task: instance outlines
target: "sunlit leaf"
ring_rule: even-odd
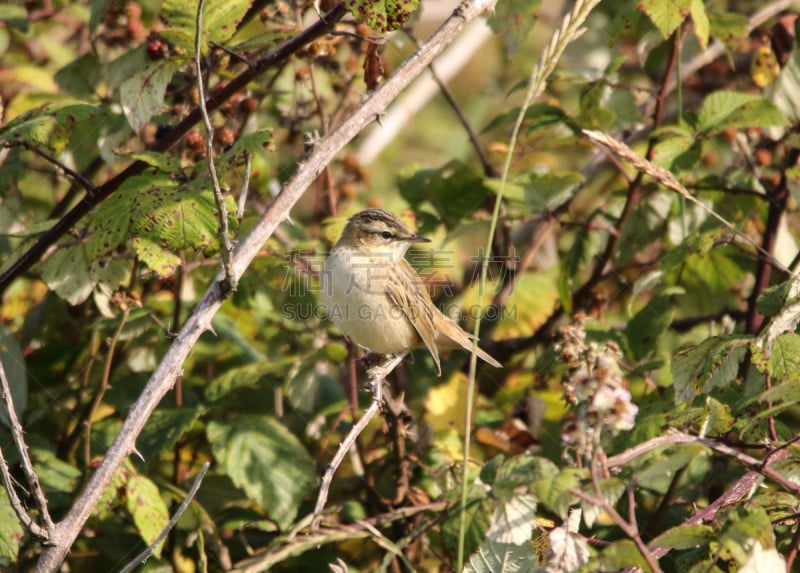
[[[145,124],[156,114],[161,113],[167,86],[178,67],[175,62],[168,60],[160,60],[149,63],[146,67],[124,81],[120,86],[120,101],[125,115],[131,127],[136,133],[140,133]]]
[[[536,22],[540,0],[510,0],[498,3],[495,12],[488,22],[492,29],[503,41],[509,58],[513,56],[522,45]]]
[[[787,124],[787,119],[779,109],[771,102],[756,94],[728,91],[718,91],[707,96],[702,105],[698,115],[698,131],[705,133],[709,133],[727,129],[750,127],[781,126]]]
[[[24,528],[11,505],[5,485],[0,484],[0,566],[9,567],[14,563],[16,563],[20,547],[26,533]]]
[[[206,53],[210,42],[223,45],[236,33],[243,17],[252,4],[252,0],[208,0],[204,2],[203,21],[203,32],[200,45],[204,54]],[[165,26],[161,34],[185,54],[193,54],[196,34],[196,25],[197,2],[193,0],[165,0],[161,7],[161,18]]]
[[[85,103],[53,104],[37,108],[15,118],[6,125],[0,129],[0,142],[12,143],[27,143],[44,150],[48,150],[55,154],[60,154],[70,142],[72,134],[83,122],[98,122],[107,115],[107,111],[101,107]]]
[[[505,502],[498,505],[493,514],[487,535],[487,539],[506,544],[521,545],[531,540],[536,520],[536,500],[533,496],[524,494],[515,496]]]
[[[672,358],[672,370],[676,405],[691,400],[697,394],[710,392],[713,388],[724,387],[738,377],[739,365],[746,355],[753,338],[741,335],[712,337],[697,345],[689,346],[677,352]]]
[[[501,571],[505,573],[520,573],[532,571],[531,564],[538,562],[535,548],[530,545],[523,545],[507,544],[488,538],[470,558],[464,569],[464,573],[495,573]]]
[[[214,420],[208,424],[207,434],[215,457],[224,473],[254,501],[260,505],[282,530],[295,519],[301,501],[308,495],[315,475],[315,466],[307,451],[295,436],[271,416],[240,415],[230,420]]]
[[[154,542],[156,538],[169,521],[169,513],[156,485],[147,477],[140,475],[134,475],[126,482],[126,506],[138,531],[145,543],[149,545]],[[160,556],[165,539],[154,550],[154,555]]]
[[[358,22],[364,23],[376,32],[383,33],[398,29],[418,10],[419,0],[345,0],[344,4]]]
[[[648,16],[661,33],[663,38],[667,39],[678,27],[686,18],[690,14],[691,0],[640,0],[639,5],[640,9]]]

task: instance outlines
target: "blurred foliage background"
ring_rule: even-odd
[[[790,571],[798,549],[797,400],[800,375],[797,296],[798,172],[796,3],[785,1],[609,0],[592,9],[581,34],[565,48],[542,96],[525,109],[519,138],[511,148],[510,133],[524,101],[526,79],[573,4],[509,0],[466,28],[435,64],[435,75],[422,76],[329,164],[263,248],[184,365],[181,380],[155,411],[70,552],[64,571],[117,571],[156,538],[207,460],[212,465],[190,507],[142,571],[456,570],[461,541],[470,571],[595,571],[639,567],[667,571]],[[183,0],[0,3],[0,290],[0,356],[52,518],[62,518],[107,450],[144,385],[219,269],[219,240],[193,60],[196,3]],[[457,6],[457,2],[385,3],[399,29],[372,29],[349,14],[331,24],[336,31],[297,45],[235,90],[228,89],[247,69],[319,20],[311,2],[207,0],[201,58],[212,109],[214,161],[220,171],[234,241],[246,235],[302,158],[417,48]],[[417,351],[389,377],[394,404],[367,428],[335,477],[321,532],[307,530],[321,473],[371,398],[363,389],[362,351],[341,336],[316,306],[319,269],[348,216],[370,205],[392,210],[433,241],[408,254],[442,308],[469,332],[482,309],[481,345],[505,366],[478,368],[470,450],[464,453],[467,353],[451,352],[438,379],[427,351]],[[31,571],[43,547],[0,494],[0,563],[10,571]],[[0,445],[25,506],[39,520],[2,407]],[[650,162],[643,168],[591,143],[582,130],[604,131]],[[483,253],[507,155],[511,158],[491,253]],[[470,459],[466,527],[461,533],[461,462]],[[670,172],[696,201],[670,191],[656,168]],[[480,263],[489,256],[487,289],[479,302]],[[384,4],[350,1],[352,13]]]

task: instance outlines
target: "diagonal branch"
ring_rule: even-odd
[[[270,205],[247,237],[242,240],[235,252],[232,262],[235,277],[239,277],[258,254],[262,246],[288,216],[291,209],[336,154],[371,122],[381,115],[396,97],[461,31],[466,24],[494,6],[497,0],[467,0],[448,18],[423,46],[416,52],[378,89],[374,92],[328,136],[319,140],[308,155],[299,163],[296,171]],[[224,298],[218,285],[223,273],[219,274],[173,341],[172,345],[152,375],[137,401],[132,405],[120,431],[97,469],[63,520],[57,524],[49,546],[42,553],[36,569],[40,573],[57,571],[73,543],[117,469],[128,455],[135,451],[135,441],[155,408],[182,373],[183,362],[203,332],[209,329],[212,318],[221,306]]]

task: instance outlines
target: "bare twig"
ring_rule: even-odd
[[[195,61],[200,109],[206,132],[206,156],[216,204],[219,228],[218,233],[220,244],[222,264],[224,272],[223,292],[227,294],[236,290],[237,281],[233,274],[231,258],[233,248],[230,239],[228,224],[228,213],[220,185],[213,156],[213,146],[214,130],[209,117],[206,103],[205,90],[203,80],[201,60],[202,16],[204,5],[204,0],[199,0],[196,13],[195,54]]]
[[[371,404],[341,443],[334,457],[328,465],[324,474],[314,511],[315,519],[312,523],[312,528],[317,528],[320,522],[320,518],[326,503],[331,483],[335,473],[338,469],[347,453],[353,446],[360,435],[372,419],[380,410],[382,402],[382,390],[385,377],[405,358],[406,353],[388,357],[384,362],[368,370],[373,399]]]
[[[603,499],[596,478],[594,470],[592,476],[596,491],[596,497],[591,496],[578,489],[573,489],[569,491],[577,497],[591,504],[602,508],[605,513],[610,516],[617,526],[633,541],[640,553],[647,563],[653,573],[661,573],[662,571],[658,564],[657,557],[654,552],[649,549],[642,539],[635,521],[635,517],[633,517],[631,522],[626,521],[612,506]],[[628,490],[632,493],[632,488]]]
[[[317,548],[325,544],[333,543],[362,538],[373,538],[375,528],[385,525],[423,513],[442,513],[448,509],[448,504],[442,501],[415,506],[399,508],[378,516],[359,521],[352,524],[338,524],[333,528],[326,528],[313,531],[306,529],[308,521],[302,522],[298,524],[305,534],[297,537],[297,529],[288,534],[284,543],[265,555],[258,555],[241,562],[231,569],[232,573],[255,573],[268,570],[273,566],[289,558]]]
[[[84,463],[86,467],[90,467],[91,461],[91,440],[90,440],[92,425],[92,421],[98,409],[101,404],[106,392],[111,387],[109,383],[116,346],[129,315],[129,308],[126,306],[123,311],[122,315],[108,345],[108,350],[106,355],[101,383],[93,399],[85,419],[84,438]]]
[[[328,136],[318,141],[263,214],[259,221],[237,247],[232,262],[235,276],[240,276],[261,250],[262,246],[273,233],[308,187],[335,155],[369,123],[384,112],[389,103],[456,37],[466,24],[484,11],[494,8],[496,0],[471,0],[463,3],[453,14],[431,37],[420,50],[416,52],[381,86],[376,90]],[[137,401],[132,405],[120,431],[97,469],[63,520],[57,524],[50,546],[45,548],[37,565],[37,572],[51,572],[57,570],[107,485],[124,459],[135,450],[135,441],[151,414],[182,372],[183,362],[202,333],[208,330],[212,318],[222,304],[223,296],[217,287],[211,286],[173,341],[172,345],[152,375]]]
[[[483,168],[484,175],[487,177],[497,177],[498,173],[489,160],[475,132],[452,92],[448,87],[446,82],[438,73],[433,62],[429,67],[432,77],[438,86],[440,91],[452,109],[467,134],[469,140]],[[404,28],[405,33],[414,43],[417,48],[421,45],[416,35],[410,29]]]
[[[92,195],[95,191],[95,186],[86,178],[81,174],[70,168],[53,156],[41,149],[27,142],[20,142],[19,145],[33,152],[52,164],[65,173],[84,188],[88,194]]]
[[[54,524],[49,513],[46,497],[39,483],[38,477],[33,467],[23,435],[23,429],[19,421],[13,401],[10,387],[2,361],[0,361],[0,397],[5,407],[9,427],[16,447],[19,453],[21,466],[40,512],[43,527],[36,523],[26,512],[14,488],[14,481],[4,456],[0,450],[0,471],[13,508],[24,525],[35,535],[40,538],[49,539],[54,529]]]
[[[203,465],[186,496],[177,509],[172,517],[153,542],[121,570],[120,573],[129,573],[135,569],[139,564],[146,561],[177,523],[180,518],[196,495],[206,474],[210,467],[210,462],[206,461]]]

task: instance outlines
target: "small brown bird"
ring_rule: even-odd
[[[352,216],[325,263],[321,277],[321,301],[331,319],[344,334],[361,346],[379,354],[398,355],[424,344],[434,359],[437,375],[441,374],[439,351],[460,347],[472,351],[472,337],[434,305],[422,279],[404,257],[411,244],[431,241],[414,233],[394,215],[381,209],[367,209]],[[482,349],[477,349],[477,357],[498,368],[502,366]]]

